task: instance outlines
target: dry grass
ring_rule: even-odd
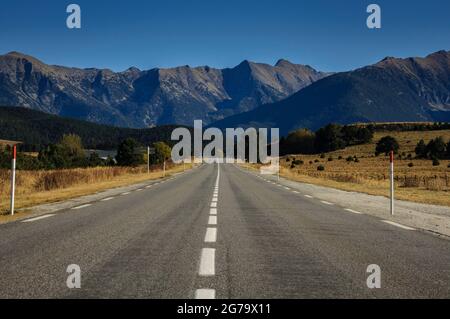
[[[161,168],[153,167],[149,174],[146,167],[131,168],[125,167],[97,167],[95,168],[72,169],[45,171],[17,171],[16,188],[16,208],[21,209],[45,203],[55,202],[94,193],[106,189],[123,186],[148,180],[161,178],[163,174]],[[0,191],[2,195],[0,198],[0,214],[4,214],[8,212],[9,208],[10,190],[10,172],[6,170],[0,170]],[[166,176],[183,170],[183,165],[168,165],[166,173]],[[187,168],[191,166],[186,165]]]
[[[281,175],[294,180],[351,191],[356,191],[376,195],[389,196],[389,158],[385,156],[374,157],[375,144],[382,137],[388,135],[394,136],[398,141],[400,145],[399,153],[404,155],[402,160],[395,159],[395,172],[396,196],[400,199],[418,202],[450,206],[450,168],[448,168],[450,161],[441,159],[440,166],[433,166],[431,160],[414,159],[415,155],[414,149],[419,140],[424,138],[425,142],[442,135],[446,141],[450,140],[450,130],[443,131],[411,132],[376,132],[372,143],[352,147],[326,154],[324,158],[320,158],[320,155],[296,155],[286,156],[281,159]],[[292,159],[301,160],[305,163],[291,168]],[[346,162],[348,156],[356,156],[359,162]],[[324,165],[325,171],[316,170],[319,165]],[[407,159],[408,154],[411,154],[412,159]],[[343,159],[338,159],[340,155]],[[407,166],[412,163],[412,167]],[[329,161],[330,156],[333,160]]]

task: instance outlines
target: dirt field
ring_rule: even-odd
[[[440,160],[440,166],[432,166],[432,160],[414,159],[415,155],[414,150],[419,140],[424,139],[426,143],[436,137],[443,136],[446,141],[450,141],[450,130],[443,131],[411,132],[377,132],[374,137],[373,142],[368,144],[350,147],[345,149],[321,155],[294,155],[286,156],[281,159],[281,175],[294,180],[351,191],[357,191],[377,195],[389,195],[389,158],[383,155],[375,157],[374,153],[376,142],[384,136],[390,135],[396,138],[400,145],[399,154],[403,159],[395,158],[395,177],[397,198],[417,202],[450,206],[450,160]],[[293,160],[303,161],[303,164],[292,165]],[[346,161],[350,157],[356,156],[357,161]],[[320,165],[325,169],[322,171],[317,170]]]

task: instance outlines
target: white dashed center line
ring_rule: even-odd
[[[335,204],[325,201],[321,200],[321,203],[328,205],[333,205]]]
[[[217,234],[217,228],[208,227],[205,236],[205,240],[203,240],[207,243],[214,243],[216,242]]]
[[[217,225],[217,216],[209,216],[208,225]]]
[[[122,196],[128,195],[131,193],[129,192],[125,192],[120,195]]]
[[[303,195],[307,198],[311,198],[309,199],[315,198],[313,196],[307,195]]]
[[[103,199],[100,201],[104,201],[102,202],[107,201],[114,199],[114,197],[108,197]]]
[[[217,208],[210,208],[210,214],[213,215],[217,215]]]
[[[199,275],[202,276],[214,276],[215,274],[215,249],[213,248],[203,248],[201,254],[200,264]]]
[[[195,293],[195,299],[215,299],[215,295],[216,293],[214,289],[197,289]]]

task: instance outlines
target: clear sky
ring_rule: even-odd
[[[441,49],[450,50],[450,1],[446,0],[223,0],[128,0],[124,1],[100,0],[27,0],[5,1],[0,4],[0,54],[17,51],[33,55],[47,63],[71,66],[108,68],[119,71],[135,66],[144,69],[160,67],[209,65],[215,67],[232,67],[245,59],[273,64],[281,57],[296,63],[307,64],[324,71],[339,71],[351,69],[376,62],[386,56],[422,56]],[[382,30],[369,30],[366,26],[366,6],[371,3],[378,3],[382,9]],[[69,30],[66,26],[66,6],[71,3],[80,4],[82,11],[82,30]]]

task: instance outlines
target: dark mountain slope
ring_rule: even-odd
[[[300,127],[316,129],[330,122],[346,124],[354,122],[367,122],[376,121],[380,122],[403,121],[450,121],[450,52],[440,51],[423,58],[413,58],[403,59],[387,58],[377,64],[349,72],[335,74],[316,82],[288,98],[276,103],[264,105],[254,110],[227,118],[211,125],[219,127],[255,126],[260,127],[279,127],[283,134]]]

